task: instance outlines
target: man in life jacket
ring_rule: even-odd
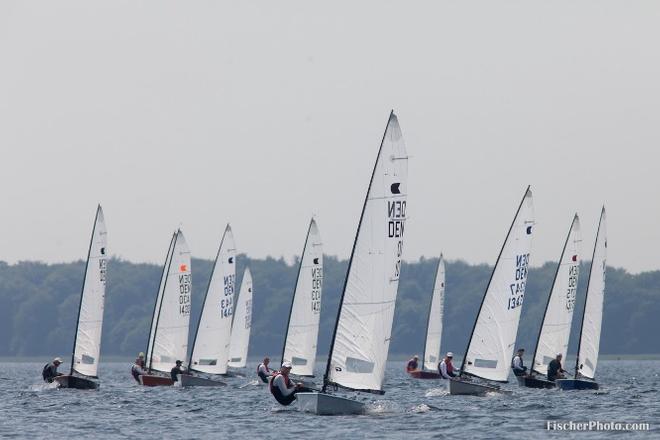
[[[134,363],[131,368],[131,373],[134,379],[139,383],[139,376],[145,374],[145,365],[146,365],[143,352],[140,352]]]
[[[180,360],[176,360],[176,366],[172,368],[170,373],[172,382],[177,382],[178,380],[177,375],[191,375],[191,373],[187,372],[182,366],[182,361]]]
[[[523,348],[519,348],[516,353],[512,360],[511,367],[513,371],[515,376],[527,376],[527,367],[524,365],[522,357],[525,351]]]
[[[257,373],[259,377],[264,383],[268,383],[270,376],[272,376],[273,372],[269,369],[268,364],[269,366],[270,358],[266,356],[263,360],[263,362],[259,365],[257,369]]]
[[[57,369],[62,362],[61,358],[57,357],[53,359],[53,361],[45,365],[42,371],[42,376],[44,381],[49,383],[53,382],[55,377],[62,376],[62,373],[57,372]]]
[[[418,369],[418,363],[419,357],[420,356],[416,355],[408,361],[406,367],[406,372],[409,372],[414,371]]]
[[[292,367],[291,363],[285,361],[282,365],[280,371],[275,373],[269,383],[269,389],[271,393],[281,405],[288,406],[296,399],[295,394],[301,390],[301,384],[295,384],[288,378]]]
[[[563,357],[562,353],[557,353],[556,358],[551,361],[548,366],[547,373],[547,377],[549,381],[554,381],[557,379],[562,379],[566,376],[562,373],[567,373],[567,371],[562,368],[561,362]]]
[[[453,352],[448,352],[445,357],[440,363],[438,368],[439,372],[443,379],[450,379],[456,376],[454,372],[455,371],[454,367],[452,363],[453,357]]]

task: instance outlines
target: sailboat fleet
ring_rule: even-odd
[[[403,255],[407,213],[408,187],[408,155],[396,114],[390,113],[370,179],[354,241],[333,330],[330,347],[320,388],[295,393],[300,411],[323,415],[365,413],[365,394],[385,394],[384,382]],[[253,283],[249,267],[242,274],[240,289],[236,290],[236,247],[231,227],[226,225],[204,296],[202,308],[189,351],[188,343],[192,299],[191,254],[181,229],[175,231],[170,240],[154,305],[144,367],[138,383],[145,386],[226,386],[225,379],[246,366],[252,319]],[[485,290],[457,376],[447,382],[450,395],[482,395],[492,392],[509,392],[498,384],[508,382],[519,322],[524,301],[535,225],[532,191],[528,186],[515,213]],[[578,352],[573,378],[546,379],[551,360],[566,358],[576,300],[580,263],[580,219],[575,214],[565,241],[540,326],[530,371],[515,378],[520,386],[532,388],[599,389],[595,379],[602,320],[607,248],[605,207],[603,208],[595,241],[584,309],[581,319]],[[323,246],[317,220],[310,219],[290,306],[281,358],[295,378],[314,379],[320,320],[323,279]],[[54,379],[61,388],[97,389],[107,263],[107,234],[103,212],[100,205],[96,212],[81,295],[70,372]],[[440,255],[428,309],[422,368],[408,371],[413,379],[442,379],[438,372],[445,300],[445,260]],[[178,369],[182,363],[188,365],[188,370]]]

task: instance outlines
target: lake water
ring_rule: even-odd
[[[607,438],[621,435],[616,432],[546,432],[546,421],[646,422],[651,424],[651,431],[631,433],[625,436],[636,438],[660,438],[660,361],[620,361],[602,360],[598,367],[599,391],[577,391],[537,390],[520,388],[513,382],[502,386],[513,391],[513,395],[492,395],[484,397],[449,396],[439,381],[409,379],[403,371],[403,362],[389,362],[384,396],[359,395],[369,402],[369,414],[361,416],[322,417],[298,412],[294,405],[283,409],[272,398],[264,385],[257,385],[253,378],[227,378],[229,386],[221,388],[148,388],[137,385],[130,375],[130,363],[105,363],[100,370],[101,386],[99,391],[59,390],[50,388],[41,381],[40,374],[43,363],[3,363],[0,375],[1,417],[0,438],[124,438],[131,436],[137,439],[165,438],[170,439],[223,438],[269,439],[380,438],[435,438],[474,439],[506,438],[529,439],[553,436],[560,438]],[[248,371],[252,373],[256,366],[251,364]]]

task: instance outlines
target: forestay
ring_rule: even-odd
[[[225,374],[227,370],[232,320],[234,307],[235,285],[236,248],[231,227],[227,225],[221,241],[207,289],[199,322],[191,354],[191,368],[197,371],[214,374]]]
[[[424,353],[424,369],[437,371],[440,358],[440,348],[443,325],[444,304],[445,284],[445,264],[443,256],[441,254],[438,264],[436,272],[432,296],[427,324],[427,329]]]
[[[189,320],[190,316],[191,294],[191,256],[183,233],[179,230],[174,235],[166,261],[152,321],[152,331],[147,352],[147,369],[168,373],[175,365],[176,360],[185,360],[187,353]]]
[[[548,364],[555,358],[557,353],[562,353],[563,359],[566,359],[572,320],[574,311],[578,281],[580,260],[579,248],[580,238],[580,222],[576,213],[573,220],[563,248],[551,291],[549,296],[534,355],[532,361],[532,370],[540,374],[547,375]]]
[[[338,385],[349,389],[381,392],[389,346],[401,265],[406,212],[408,169],[408,159],[404,142],[397,118],[392,111],[380,147],[366,197],[352,252],[330,352],[324,385]]]
[[[590,379],[594,378],[598,358],[602,319],[606,272],[607,235],[606,228],[606,217],[605,208],[603,207],[601,213],[588,282],[585,307],[578,350],[578,357],[576,367],[576,378],[578,373],[582,376]]]
[[[532,193],[528,187],[522,200],[493,270],[469,343],[461,371],[485,379],[503,382],[507,381],[521,311],[524,299],[528,270],[534,219]]]
[[[249,268],[246,268],[242,280],[238,298],[236,302],[237,306],[232,328],[231,335],[229,367],[238,368],[246,367],[251,325],[252,312],[253,284],[251,274]]]
[[[313,376],[314,372],[320,316],[323,273],[323,253],[321,237],[316,221],[312,218],[310,222],[301,260],[290,312],[282,359],[292,363],[292,374],[303,376]]]
[[[107,233],[102,207],[98,205],[89,248],[79,310],[78,320],[71,367],[71,373],[75,372],[90,377],[96,377],[99,363],[101,338],[105,296],[107,253]]]

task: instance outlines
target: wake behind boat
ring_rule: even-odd
[[[408,157],[397,118],[392,111],[380,146],[362,211],[351,255],[340,302],[321,392],[302,392],[296,394],[300,410],[320,415],[339,415],[362,414],[365,410],[365,403],[328,393],[339,388],[355,391],[383,394],[383,383],[400,274],[406,213],[408,169]]]

